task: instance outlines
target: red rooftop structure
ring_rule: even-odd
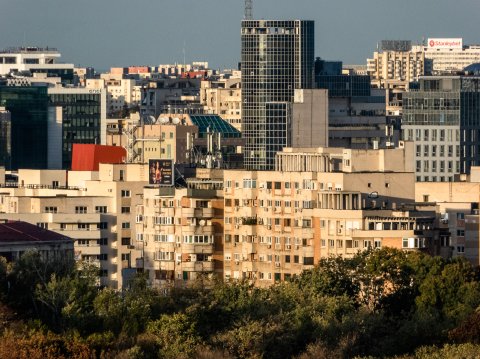
[[[72,171],[99,171],[99,163],[117,164],[124,163],[127,155],[126,151],[123,147],[89,144],[73,144],[72,155]]]

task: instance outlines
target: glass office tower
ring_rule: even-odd
[[[273,20],[242,20],[241,39],[242,44],[241,59],[242,81],[242,132],[245,139],[244,156],[244,164],[246,169],[255,170],[273,170],[275,154],[291,144],[291,104],[293,100],[295,89],[314,89],[314,21],[294,20],[283,21]]]
[[[73,144],[102,144],[102,121],[104,117],[102,114],[102,102],[105,96],[102,92],[84,89],[66,88],[52,88],[48,90],[49,98],[49,106],[62,108],[62,117],[61,121],[62,125],[61,141],[62,147],[62,169],[71,169],[72,152]],[[103,111],[105,111],[105,104],[103,104]]]
[[[10,113],[11,156],[9,160],[5,165],[8,170],[16,170],[20,168],[29,169],[40,169],[47,168],[48,124],[48,104],[47,87],[43,86],[28,87],[12,86],[4,86],[0,85],[0,107],[5,107]]]

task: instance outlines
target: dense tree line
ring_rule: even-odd
[[[73,262],[57,261],[44,262],[36,252],[28,253],[12,266],[0,260],[0,358],[239,358],[364,358],[389,357],[401,359],[420,358],[480,357],[480,279],[478,270],[462,259],[445,260],[420,253],[383,249],[361,253],[350,259],[335,257],[321,260],[317,266],[288,282],[279,283],[267,289],[258,288],[247,282],[223,283],[219,281],[199,280],[188,288],[160,291],[149,287],[144,276],[139,274],[122,293],[107,288],[99,289],[96,268],[77,268]]]

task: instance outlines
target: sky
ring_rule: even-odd
[[[73,63],[78,66],[92,66],[99,70],[105,70],[117,66],[142,65],[155,65],[169,63],[181,63],[194,61],[209,61],[210,67],[219,69],[235,67],[240,59],[240,23],[243,17],[244,0],[0,0],[0,48],[15,46],[48,46],[58,48],[62,55],[62,62]],[[424,37],[464,37],[464,44],[480,44],[480,0],[261,0],[253,0],[254,19],[303,19],[315,21],[315,55],[328,60],[340,60],[347,64],[366,64],[366,58],[371,57],[377,43],[383,39],[403,39],[418,42]]]

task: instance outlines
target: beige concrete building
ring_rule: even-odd
[[[136,80],[123,78],[122,74],[119,75],[107,73],[108,74],[102,74],[100,79],[88,79],[84,82],[87,89],[105,89],[107,94],[106,97],[106,103],[107,115],[110,117],[115,114],[119,113],[126,108],[131,108],[140,105],[140,101],[141,95],[140,90],[140,86],[136,86]]]
[[[135,249],[133,240],[136,236],[135,224],[135,207],[142,202],[143,187],[148,183],[148,166],[140,165],[111,165],[101,164],[99,172],[85,172],[41,170],[18,170],[18,186],[2,188],[0,195],[0,219],[9,220],[19,220],[37,225],[75,239],[75,259],[89,262],[99,266],[102,285],[106,285],[120,289],[135,271],[136,259],[139,254]]]
[[[440,238],[441,244],[447,253],[456,256],[462,256],[468,259],[473,265],[480,265],[480,243],[479,239],[480,223],[479,213],[480,189],[480,167],[472,167],[470,176],[461,175],[455,182],[444,183],[432,182],[428,183],[424,182],[417,182],[415,186],[415,198],[416,202],[427,202],[435,205],[437,214],[437,226],[443,232]]]
[[[201,82],[200,91],[200,102],[204,108],[204,113],[209,114],[215,114],[219,115],[238,130],[241,131],[241,78],[231,78],[229,79],[222,79],[217,81],[205,80]]]
[[[276,281],[286,280],[317,263],[320,258],[332,255],[350,256],[361,250],[385,246],[411,250],[422,250],[436,253],[435,214],[431,211],[418,212],[412,204],[414,200],[414,174],[410,159],[413,150],[410,142],[402,148],[382,150],[306,149],[286,149],[276,156],[276,171],[224,171],[225,216],[224,279],[250,279],[260,286],[267,286]]]
[[[417,51],[374,51],[373,58],[367,59],[367,71],[372,79],[372,85],[382,88],[406,88],[409,82],[416,81],[419,76],[425,75],[426,66],[425,63],[425,53],[419,50]]]
[[[182,286],[201,277],[212,278],[216,276],[222,279],[223,275],[223,212],[222,181],[202,178],[188,180],[188,188],[178,189],[168,187],[158,188],[145,188],[142,205],[137,206],[137,239],[136,246],[143,254],[138,267],[142,266],[147,273],[151,284],[158,287]]]

